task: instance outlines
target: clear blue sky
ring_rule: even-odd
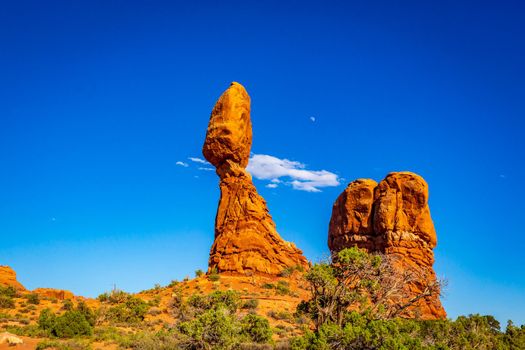
[[[44,286],[68,289],[80,295],[95,296],[116,285],[124,290],[137,291],[191,275],[197,268],[206,269],[219,191],[215,172],[201,170],[187,157],[200,157],[210,111],[222,91],[234,80],[243,83],[252,97],[253,152],[304,163],[307,170],[327,170],[344,179],[339,186],[321,188],[321,192],[305,192],[284,183],[274,189],[265,187],[269,181],[255,180],[284,238],[295,242],[312,261],[328,254],[326,239],[332,203],[348,182],[364,176],[380,180],[390,171],[410,170],[419,173],[429,182],[431,210],[438,234],[435,269],[450,282],[443,302],[450,316],[477,312],[525,323],[524,149],[525,85],[524,4],[519,2],[441,1],[384,2],[276,1],[203,2],[149,1],[3,1],[0,10],[0,262],[13,266],[28,289]]]

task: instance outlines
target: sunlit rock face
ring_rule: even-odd
[[[212,111],[203,148],[203,155],[214,166],[219,177],[221,194],[215,224],[215,239],[210,252],[209,265],[210,271],[215,269],[219,272],[241,273],[254,272],[276,275],[282,272],[285,268],[299,266],[304,268],[308,266],[307,261],[300,250],[292,243],[284,241],[279,235],[267,208],[266,202],[257,192],[250,175],[245,169],[248,164],[252,141],[252,129],[250,115],[250,97],[242,85],[234,82],[221,96]]]
[[[10,286],[22,291],[25,290],[24,286],[20,283],[17,280],[16,273],[13,269],[8,266],[0,266],[0,286],[7,287],[5,286]]]
[[[433,269],[434,257],[433,250],[437,243],[436,235],[428,204],[428,185],[422,177],[410,172],[393,172],[378,184],[374,180],[366,179],[361,179],[351,182],[334,203],[329,228],[328,244],[331,251],[335,253],[345,248],[356,246],[365,249],[370,252],[377,252],[394,255],[397,259],[397,267],[401,270],[410,268],[420,271],[425,280],[417,281],[407,286],[408,290],[415,294],[419,293],[425,285],[436,280],[436,276]],[[428,319],[445,318],[446,314],[437,295],[420,299],[413,313],[405,315]]]

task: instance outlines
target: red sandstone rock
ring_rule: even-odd
[[[0,266],[0,286],[11,286],[17,289],[17,290],[24,291],[25,289],[23,285],[17,281],[16,276],[16,272],[8,266]]]
[[[74,296],[72,292],[66,290],[62,290],[47,288],[38,288],[34,290],[33,289],[33,293],[37,294],[43,297],[52,298],[59,300],[61,300],[70,299],[70,300],[74,299]]]
[[[216,167],[216,171],[220,178],[221,195],[215,223],[215,239],[210,252],[209,266],[210,270],[215,269],[219,272],[241,273],[256,272],[277,275],[285,268],[299,266],[305,268],[308,264],[301,251],[292,243],[284,241],[277,232],[264,200],[257,192],[250,175],[245,169],[248,163],[252,140],[252,134],[250,116],[250,98],[242,85],[233,82],[219,99],[212,112],[203,149],[203,154],[207,160]]]
[[[371,180],[362,179],[352,182],[338,198],[334,204],[329,229],[328,246],[333,253],[345,248],[355,246],[365,249],[370,252],[378,252],[395,256],[398,262],[398,269],[415,269],[421,272],[421,276],[425,276],[423,281],[417,281],[407,287],[412,293],[419,293],[425,284],[437,280],[432,267],[434,260],[433,250],[437,243],[436,235],[428,204],[428,185],[421,176],[408,172],[396,172],[390,174],[378,184]],[[446,314],[437,295],[423,299],[417,306],[417,311],[423,319],[445,318]]]

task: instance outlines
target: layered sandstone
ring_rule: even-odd
[[[252,141],[252,131],[250,115],[250,98],[243,86],[234,82],[221,96],[212,111],[203,148],[203,155],[214,166],[219,177],[221,194],[215,224],[215,239],[210,252],[209,265],[210,271],[215,269],[219,272],[241,273],[254,272],[276,275],[286,268],[298,266],[307,267],[307,261],[300,250],[292,243],[284,241],[277,232],[275,225],[270,215],[265,201],[257,192],[250,175],[245,169],[248,163]]]
[[[436,234],[428,205],[428,185],[421,176],[408,172],[395,172],[390,174],[378,184],[374,181],[369,179],[360,179],[350,183],[343,193],[339,196],[334,204],[329,227],[328,246],[333,253],[345,248],[355,246],[365,249],[370,252],[378,252],[395,256],[400,270],[412,269],[421,272],[419,276],[424,279],[410,284],[407,288],[413,293],[419,293],[425,285],[435,282],[436,276],[432,266],[434,262],[433,250],[437,243]],[[426,298],[419,302],[417,309],[421,318],[445,318],[446,314],[437,295]]]
[[[48,288],[38,288],[34,290],[33,289],[33,293],[37,294],[43,297],[60,300],[64,300],[69,299],[71,300],[74,299],[74,295],[72,292],[65,290],[56,289]]]
[[[0,266],[0,286],[10,286],[16,288],[16,289],[21,291],[25,290],[24,286],[22,284],[18,282],[16,277],[16,273],[13,269],[8,266]]]

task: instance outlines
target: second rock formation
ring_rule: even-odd
[[[433,250],[437,243],[436,234],[428,205],[428,185],[421,176],[408,172],[393,172],[378,184],[374,180],[366,179],[361,179],[351,182],[334,204],[330,221],[328,243],[330,250],[334,253],[346,248],[356,246],[371,252],[377,252],[396,257],[400,270],[413,269],[421,273],[422,279],[407,287],[411,293],[419,293],[426,284],[436,282],[436,276],[432,266],[434,262]],[[428,319],[445,318],[446,314],[440,302],[438,295],[433,295],[420,301],[417,305],[417,310],[421,315],[410,315]]]

